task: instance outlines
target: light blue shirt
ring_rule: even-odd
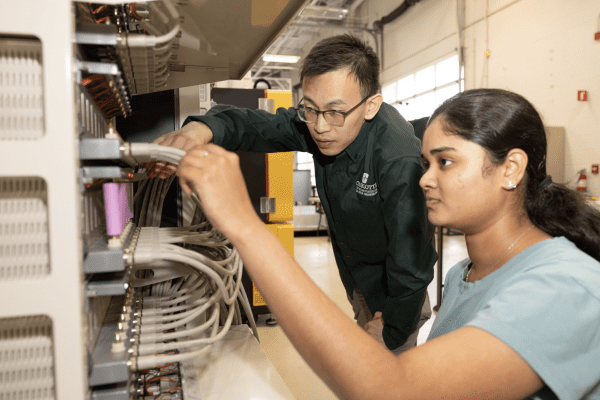
[[[600,263],[580,250],[571,242],[562,236],[540,242],[519,253],[500,268],[478,281],[471,283],[464,281],[471,260],[467,259],[450,268],[445,279],[443,302],[433,324],[428,340],[432,339],[464,326],[473,326],[491,333],[515,350],[533,369],[548,387],[532,396],[533,399],[600,399]]]

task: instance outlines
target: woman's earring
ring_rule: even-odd
[[[509,189],[513,189],[517,188],[517,185],[511,181],[508,183],[508,187]]]

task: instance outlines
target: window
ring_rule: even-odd
[[[433,113],[433,111],[447,99],[460,92],[464,86],[464,77],[459,75],[459,66],[458,55],[454,55],[417,71],[385,86],[382,90],[384,101],[394,106],[406,120],[413,120],[429,116]]]
[[[299,151],[295,153],[297,158],[297,170],[311,170],[311,186],[316,186],[315,172],[313,158],[312,154],[304,152],[299,152]]]

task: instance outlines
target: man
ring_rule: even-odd
[[[357,322],[373,336],[396,354],[415,346],[419,328],[432,315],[426,289],[433,277],[433,266],[437,258],[433,243],[433,228],[427,221],[425,201],[419,182],[423,172],[420,162],[420,142],[414,135],[412,128],[393,107],[384,103],[379,90],[379,60],[370,46],[349,34],[322,40],[310,51],[303,63],[301,79],[304,96],[296,108],[278,109],[276,114],[227,106],[215,106],[204,117],[189,117],[181,130],[162,136],[155,143],[177,147],[187,151],[197,144],[212,142],[230,150],[266,152],[301,151],[312,153],[314,157],[317,189],[328,220],[334,253],[342,281],[352,304]],[[149,176],[168,177],[174,170],[158,162],[149,172]]]

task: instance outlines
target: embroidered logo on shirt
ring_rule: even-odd
[[[362,178],[362,182],[356,181],[356,193],[366,196],[373,196],[377,195],[378,192],[377,183],[369,184],[367,184],[367,182],[369,175],[368,173],[364,173]]]

